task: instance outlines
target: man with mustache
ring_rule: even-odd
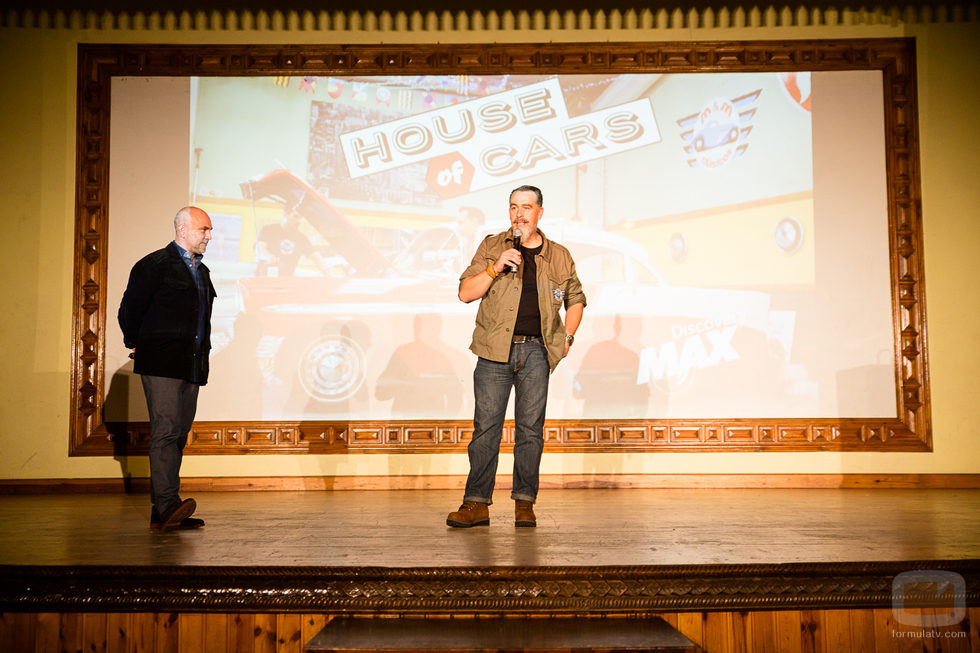
[[[515,526],[536,527],[533,505],[537,496],[549,375],[569,352],[587,301],[568,249],[546,237],[537,227],[544,211],[541,189],[526,184],[511,192],[509,207],[511,229],[484,239],[461,277],[458,296],[465,303],[480,299],[471,349],[479,357],[474,374],[475,409],[473,438],[468,446],[470,467],[461,508],[447,516],[447,525],[460,528],[489,524],[489,507],[493,491],[503,425],[511,388],[515,389],[515,433],[513,487],[510,497],[515,500]],[[564,324],[560,312],[562,306],[565,310]]]

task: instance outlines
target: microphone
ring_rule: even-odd
[[[514,228],[513,233],[514,249],[517,249],[519,252],[522,233],[519,228]],[[516,273],[518,269],[517,266],[512,264],[510,267],[512,272]]]

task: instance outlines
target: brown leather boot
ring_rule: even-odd
[[[536,527],[536,518],[533,509],[533,502],[525,500],[515,500],[515,527]]]
[[[464,501],[458,511],[450,513],[447,518],[447,525],[459,528],[467,528],[482,525],[489,525],[489,519],[488,504],[470,501]]]

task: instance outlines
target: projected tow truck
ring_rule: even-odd
[[[258,317],[264,335],[277,341],[271,371],[279,382],[297,382],[305,393],[296,412],[308,418],[357,411],[359,403],[368,403],[366,386],[374,385],[391,353],[383,347],[393,333],[411,333],[419,316],[437,316],[445,349],[466,353],[477,303],[464,304],[457,299],[458,277],[468,264],[476,244],[465,242],[455,224],[442,224],[422,230],[402,250],[386,256],[345,215],[308,184],[287,170],[275,170],[240,184],[244,198],[254,201],[271,199],[282,203],[284,212],[296,212],[330,244],[331,253],[344,259],[337,275],[246,277],[237,282],[243,313]],[[553,396],[581,397],[617,386],[611,380],[649,389],[651,395],[676,396],[696,387],[715,392],[726,385],[747,393],[762,392],[757,384],[732,382],[732,378],[766,378],[777,384],[786,358],[771,335],[769,297],[763,292],[669,286],[652,265],[645,248],[625,238],[583,226],[542,226],[545,234],[571,249],[588,298],[584,336],[577,341],[586,351],[577,364],[560,366],[551,379]],[[625,322],[639,325],[632,354],[618,363],[608,356],[588,355],[589,344],[620,330]],[[462,385],[458,373],[444,368],[444,383]],[[497,224],[479,236],[499,231]]]

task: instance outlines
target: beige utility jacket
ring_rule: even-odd
[[[560,244],[550,241],[539,228],[543,241],[541,252],[536,257],[538,302],[541,318],[542,337],[547,350],[550,367],[552,373],[563,356],[566,332],[559,310],[563,304],[566,309],[578,303],[586,305],[586,297],[576,273],[574,262],[568,250]],[[477,355],[488,360],[507,363],[521,295],[524,266],[520,265],[517,273],[500,274],[493,280],[489,289],[480,301],[470,350]],[[478,273],[484,273],[488,265],[496,262],[502,252],[513,247],[512,230],[485,237],[479,246],[469,266],[460,277],[460,282]]]

